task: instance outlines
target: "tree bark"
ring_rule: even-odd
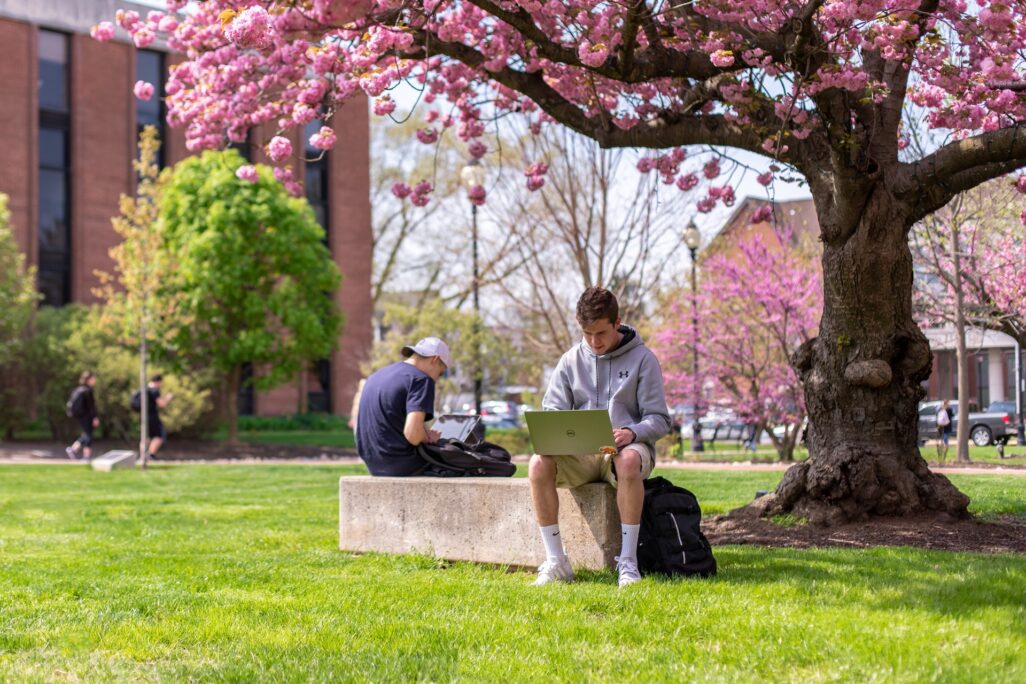
[[[237,365],[232,368],[227,380],[227,393],[226,402],[228,425],[228,443],[232,445],[238,444],[238,397],[241,380],[241,366]]]
[[[794,513],[816,524],[832,524],[874,516],[902,515],[933,510],[957,517],[967,516],[968,499],[942,475],[931,473],[918,448],[917,406],[925,393],[921,383],[929,377],[932,361],[928,341],[913,320],[911,308],[912,258],[906,241],[912,213],[884,191],[871,192],[852,232],[837,228],[838,216],[831,189],[812,188],[825,238],[823,256],[824,310],[818,337],[804,344],[791,360],[802,379],[810,422],[808,434],[809,460],[790,467],[773,496],[758,505],[763,514]]]

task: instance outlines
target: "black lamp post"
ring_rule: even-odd
[[[1014,368],[1015,372],[1017,412],[1018,413],[1017,440],[1017,445],[1022,446],[1026,443],[1026,425],[1024,425],[1024,404],[1026,399],[1023,392],[1024,388],[1023,377],[1022,348],[1017,342],[1014,349],[1015,357],[1015,361]]]
[[[481,350],[479,337],[480,315],[479,292],[477,208],[477,204],[471,200],[472,224],[472,235],[473,305],[476,319],[474,324],[475,340],[474,397],[476,415],[480,416],[482,409],[482,378],[483,374]],[[482,187],[484,182],[484,170],[480,163],[477,159],[471,159],[462,169],[460,174],[461,180],[469,195],[475,188]]]
[[[692,451],[697,452],[705,451],[701,433],[700,417],[701,387],[699,375],[698,340],[698,316],[697,293],[696,255],[701,242],[700,233],[692,218],[683,234],[683,239],[690,252],[691,266],[691,281],[693,304],[692,311],[693,357],[694,398],[692,436]]]

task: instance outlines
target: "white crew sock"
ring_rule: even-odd
[[[540,531],[546,550],[547,559],[552,560],[556,560],[564,557],[565,555],[560,535],[558,523],[547,526],[540,526]]]
[[[640,528],[640,524],[621,524],[622,536],[622,542],[620,558],[625,558],[636,559],[637,555],[637,547]]]

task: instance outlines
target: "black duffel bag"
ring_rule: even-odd
[[[418,446],[418,453],[428,463],[423,474],[454,477],[472,476],[491,477],[511,477],[516,471],[516,467],[511,461],[511,454],[501,446],[485,441],[471,445],[455,440],[440,440],[436,444],[423,443]]]

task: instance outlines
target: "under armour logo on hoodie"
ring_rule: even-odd
[[[629,371],[625,370],[621,371],[619,371],[619,378],[622,379],[629,377]]]

